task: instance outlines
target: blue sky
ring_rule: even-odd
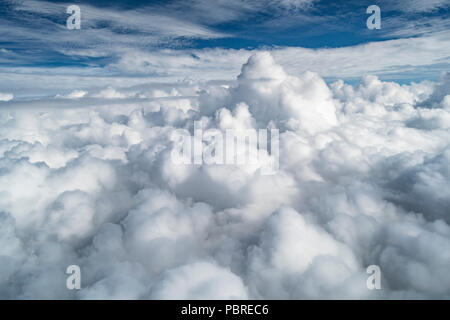
[[[301,0],[263,0],[125,1],[74,1],[0,0],[0,27],[3,31],[0,40],[0,77],[22,74],[57,76],[174,78],[225,79],[233,78],[242,63],[252,51],[271,50],[289,72],[298,73],[307,69],[317,72],[327,79],[343,78],[353,81],[368,73],[401,82],[419,81],[424,79],[437,80],[442,73],[449,70],[450,34],[450,0],[353,1]],[[66,7],[75,3],[81,7],[82,30],[67,30],[66,25]],[[381,30],[368,30],[366,8],[374,3],[381,8]],[[215,66],[217,56],[221,57]]]

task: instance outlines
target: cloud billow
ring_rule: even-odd
[[[4,107],[15,101],[3,101],[0,112],[0,297],[26,299],[50,298],[77,299],[305,299],[315,298],[400,299],[450,298],[450,279],[447,275],[450,262],[450,173],[448,165],[450,160],[450,104],[449,77],[444,75],[439,83],[423,82],[406,85],[381,81],[375,76],[365,76],[359,85],[350,85],[341,80],[328,84],[314,72],[292,75],[276,62],[270,53],[262,52],[248,58],[237,79],[228,83],[192,81],[130,87],[84,88],[50,99],[65,108],[48,107],[49,97],[36,101],[28,109]],[[275,175],[260,175],[262,163],[221,165],[174,164],[170,156],[174,146],[170,135],[177,129],[193,130],[194,121],[200,121],[208,128],[220,130],[277,128],[280,132],[280,169]],[[65,286],[67,265],[80,265],[82,275],[81,290],[68,290]],[[377,264],[382,270],[382,290],[368,290],[366,268]]]

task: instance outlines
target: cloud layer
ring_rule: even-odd
[[[11,93],[17,98],[54,95],[67,96],[74,91],[92,91],[96,93],[110,86],[117,90],[130,90],[129,87],[143,85],[153,82],[167,83],[176,82],[232,81],[239,75],[241,66],[255,53],[269,51],[278,63],[292,75],[299,76],[308,70],[318,74],[329,82],[341,79],[354,82],[360,79],[361,75],[376,75],[383,79],[390,79],[394,81],[436,79],[443,71],[449,69],[450,31],[445,31],[421,37],[373,42],[349,47],[312,49],[297,47],[283,47],[266,50],[256,49],[252,50],[242,49],[190,49],[145,51],[134,48],[119,49],[112,47],[114,58],[103,66],[95,65],[75,67],[0,67],[0,77],[9,79],[0,83],[0,92]],[[64,54],[80,60],[86,55],[108,55],[97,50],[61,49]],[[8,53],[3,55],[5,64],[13,63],[16,54]]]
[[[140,84],[126,89],[110,86],[74,89],[70,92],[31,101],[2,101],[0,107],[0,298],[129,299],[213,298],[217,299],[316,298],[450,298],[450,279],[447,274],[450,263],[450,147],[450,77],[446,74],[438,83],[424,82],[407,85],[381,81],[375,76],[365,76],[360,84],[352,86],[340,80],[329,85],[317,74],[309,71],[293,75],[276,62],[270,53],[259,52],[244,63],[239,76],[229,83],[185,81],[155,85]],[[260,175],[260,165],[175,165],[170,156],[174,146],[170,138],[176,128],[191,129],[201,119],[206,128],[227,129],[278,128],[280,132],[280,170],[274,175]],[[82,289],[74,292],[66,288],[66,267],[73,264],[80,265],[82,274]],[[368,290],[366,268],[370,265],[379,265],[382,272],[382,290]]]

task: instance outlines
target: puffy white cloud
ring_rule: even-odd
[[[10,93],[1,93],[0,91],[0,101],[9,101],[13,99],[14,95]]]
[[[270,54],[266,52],[254,55],[249,60],[243,67],[241,73],[238,77],[238,87],[236,88],[235,99],[246,101],[249,105],[251,114],[260,122],[266,124],[271,121],[284,121],[287,127],[312,133],[328,129],[337,123],[334,104],[331,99],[331,93],[323,80],[316,74],[307,72],[299,77],[288,76],[284,71],[281,66],[277,65]]]
[[[255,296],[275,299],[280,298],[287,299],[291,298],[320,297],[323,293],[319,288],[324,285],[329,292],[325,295],[333,294],[330,289],[334,289],[344,281],[344,277],[349,277],[357,271],[357,262],[351,251],[343,244],[338,242],[329,234],[316,225],[307,222],[304,217],[291,208],[282,207],[267,219],[266,225],[261,233],[258,246],[250,249],[249,260],[249,277],[255,285],[252,289],[256,290]],[[317,283],[309,283],[308,286],[314,286],[317,292],[301,292],[302,281],[307,281],[310,273],[323,272],[314,276]],[[315,272],[311,269],[320,269]]]
[[[314,72],[295,72],[283,67],[268,53],[259,53],[249,58],[234,81],[185,81],[174,83],[147,84],[131,83],[127,89],[121,82],[68,90],[57,99],[42,98],[31,101],[4,101],[0,112],[0,298],[137,299],[356,298],[450,298],[448,277],[450,230],[450,170],[450,94],[447,74],[437,83],[425,82],[402,85],[367,75],[355,86],[339,80],[329,85]],[[261,167],[275,156],[267,151],[257,163],[231,164],[176,164],[170,156],[176,144],[170,139],[175,129],[194,130],[194,121],[201,121],[204,130],[279,129],[279,168],[275,175],[261,175]],[[67,265],[81,266],[82,290],[72,291],[65,289]],[[382,273],[382,290],[367,290],[366,266],[380,265]]]
[[[97,98],[114,99],[118,99],[125,98],[126,96],[126,95],[117,91],[113,88],[111,87],[109,87],[105,89],[96,94],[92,95]]]
[[[84,97],[87,93],[86,91],[80,90],[75,90],[73,91],[67,95],[67,98],[70,99],[76,99]]]
[[[152,289],[151,298],[158,299],[216,299],[220,300],[231,299],[248,299],[247,291],[240,278],[229,271],[210,263],[198,262],[193,264],[182,266],[176,269],[167,271],[158,281]]]

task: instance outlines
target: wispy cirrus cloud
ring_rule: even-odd
[[[444,8],[450,7],[450,4],[448,0],[410,0],[390,1],[382,0],[380,3],[388,8],[393,9],[400,11],[412,13],[427,13]]]
[[[107,51],[124,46],[129,47],[157,47],[163,45],[167,47],[176,47],[182,42],[191,39],[207,39],[227,37],[225,33],[213,30],[205,26],[183,19],[179,19],[154,10],[150,7],[122,10],[110,7],[99,8],[88,4],[81,4],[82,26],[81,30],[71,31],[66,28],[66,20],[68,16],[66,10],[70,3],[52,3],[44,1],[31,0],[23,2],[9,1],[9,10],[0,19],[0,25],[2,29],[10,47],[25,48],[31,50],[41,48],[57,51],[69,49],[83,49],[86,55],[91,51],[94,57],[101,51]]]

